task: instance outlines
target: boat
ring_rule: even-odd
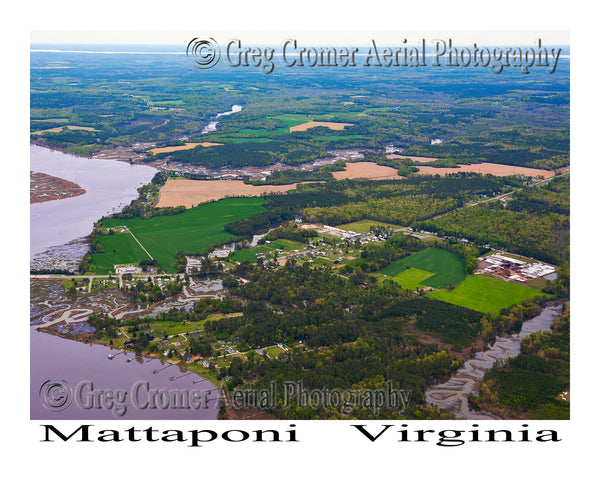
[[[115,355],[111,354],[109,354],[108,353],[107,358],[112,360],[113,359]]]

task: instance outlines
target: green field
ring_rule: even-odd
[[[436,248],[428,248],[397,261],[386,267],[379,272],[392,278],[397,281],[398,275],[409,269],[415,268],[419,270],[431,273],[429,277],[421,281],[419,285],[437,288],[447,288],[451,285],[458,285],[465,280],[466,276],[463,260],[455,254]],[[413,282],[418,277],[407,277],[405,273],[404,279]],[[402,282],[399,283],[404,286]]]
[[[169,216],[158,216],[147,219],[136,218],[130,219],[107,219],[101,223],[106,227],[127,226],[153,258],[157,260],[165,272],[173,273],[176,260],[176,252],[197,253],[225,241],[232,240],[236,237],[223,229],[225,224],[250,216],[261,211],[264,199],[256,197],[254,198],[228,198],[191,208],[180,214]],[[96,273],[109,273],[115,264],[131,263],[149,259],[147,254],[140,248],[129,233],[100,236],[99,242],[106,252],[92,255],[90,271]]]
[[[366,220],[362,220],[337,226],[337,228],[348,231],[353,231],[359,233],[366,234],[370,232],[371,227],[383,227],[388,228],[388,227],[396,229],[400,226],[388,223],[372,220],[364,219]]]
[[[265,349],[266,353],[272,358],[278,358],[279,355],[286,352],[283,349],[277,346],[272,346]]]
[[[405,289],[409,289],[414,291],[420,288],[424,285],[424,281],[436,274],[415,268],[411,268],[405,270],[392,278]]]
[[[280,115],[269,117],[275,119],[282,121],[288,128],[312,121],[313,117],[308,115],[302,114],[283,114]]]
[[[335,113],[311,115],[301,114],[284,114],[268,117],[269,118],[276,119],[282,121],[288,128],[303,124],[312,121],[335,121],[344,120],[346,121],[356,117],[358,113],[352,112],[337,112]]]
[[[108,273],[114,270],[113,266],[116,264],[135,264],[142,260],[151,260],[148,256],[134,239],[129,232],[102,236],[99,241],[100,245],[104,248],[105,253],[92,255],[92,261],[89,272],[97,274],[100,273]],[[125,221],[121,221],[121,225]]]
[[[470,275],[461,284],[451,291],[443,291],[439,290],[428,293],[429,297],[464,307],[484,313],[491,312],[498,313],[502,309],[521,302],[526,299],[541,295],[538,290],[528,287],[504,281],[496,278],[477,275]]]

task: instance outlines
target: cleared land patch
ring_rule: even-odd
[[[199,143],[187,143],[184,145],[165,147],[153,148],[148,151],[155,155],[162,153],[170,153],[176,151],[187,150],[192,149],[198,146],[206,147],[223,145],[223,143],[203,142]]]
[[[447,291],[439,290],[428,293],[429,297],[464,307],[484,313],[490,312],[497,313],[502,309],[521,302],[526,299],[541,295],[539,291],[532,288],[481,275],[470,275],[461,284],[451,291]]]
[[[490,174],[496,176],[501,176],[520,175],[524,176],[549,178],[555,175],[553,171],[508,165],[488,163],[479,163],[481,164],[461,165],[456,168],[438,168],[430,166],[426,166],[416,167],[420,170],[416,174],[440,175],[442,176],[462,172],[471,172],[483,174]]]
[[[311,128],[320,127],[325,127],[335,131],[343,130],[347,126],[351,126],[354,124],[346,123],[329,122],[317,121],[310,121],[305,123],[291,127],[290,128],[290,132],[303,132]]]
[[[265,193],[286,192],[295,188],[297,184],[283,185],[270,185],[258,186],[247,184],[240,180],[199,180],[179,179],[169,178],[165,185],[161,189],[159,200],[156,207],[167,207],[184,206],[188,208],[207,202],[234,196],[257,197]]]
[[[345,224],[341,225],[337,225],[337,228],[344,230],[349,231],[365,234],[369,233],[372,227],[380,227],[397,229],[401,227],[388,223],[372,220],[365,219],[355,222]]]
[[[336,180],[347,179],[364,178],[376,180],[391,179],[399,179],[404,178],[398,174],[397,169],[390,167],[379,165],[373,162],[357,162],[353,163],[347,163],[345,169],[342,171],[337,171],[331,172]]]
[[[102,224],[109,229],[124,225],[130,230],[153,258],[157,260],[165,272],[175,272],[176,254],[178,250],[188,253],[201,252],[213,246],[237,238],[224,230],[225,224],[250,216],[261,211],[264,200],[260,198],[230,198],[192,208],[180,214],[167,216],[158,216],[147,219],[138,218],[126,219],[113,218],[104,220]],[[106,252],[92,255],[90,271],[101,273],[109,273],[115,264],[136,263],[142,260],[148,260],[148,256],[129,233],[104,235],[99,238],[99,242]]]
[[[86,127],[78,126],[66,125],[68,126],[61,126],[43,130],[32,132],[32,134],[36,135],[40,135],[46,133],[57,133],[62,132],[63,128],[67,128],[69,130],[83,130],[92,132],[96,132],[99,131],[94,128],[90,127]]]

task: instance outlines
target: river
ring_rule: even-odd
[[[35,259],[52,248],[59,249],[70,242],[90,234],[96,221],[103,216],[119,211],[138,196],[137,188],[149,182],[157,171],[154,167],[129,164],[125,162],[81,157],[33,145],[30,148],[30,170],[47,174],[74,182],[86,190],[86,194],[75,197],[34,204],[30,204],[30,260],[33,264]],[[80,250],[76,255],[84,256],[86,248]]]
[[[153,419],[213,419],[217,418],[219,393],[214,385],[196,374],[157,359],[137,358],[133,352],[123,352],[99,345],[87,344],[40,332],[31,326],[30,415],[32,420]],[[184,403],[187,396],[201,399],[196,403]],[[178,391],[178,399],[166,392],[173,389]],[[107,358],[109,354],[115,356],[111,359]]]
[[[218,410],[218,392],[214,385],[197,374],[157,359],[148,359],[100,345],[87,344],[40,332],[36,329],[45,313],[78,308],[85,313],[90,306],[105,311],[119,307],[123,301],[119,291],[98,294],[99,299],[77,297],[85,304],[73,305],[72,301],[63,298],[64,291],[59,282],[49,282],[42,295],[32,286],[30,305],[32,324],[30,334],[30,417],[37,420],[72,419],[84,420],[120,418],[133,420],[140,419],[216,419]],[[89,246],[85,238],[91,233],[94,223],[102,217],[119,211],[138,196],[137,188],[149,182],[157,171],[153,168],[114,160],[85,158],[32,145],[30,149],[30,169],[74,182],[86,190],[85,195],[30,205],[30,263],[33,268],[75,268]],[[185,307],[207,288],[200,286],[185,288],[186,298],[159,308]],[[64,326],[71,333],[94,330],[84,321]],[[218,116],[233,114],[242,110],[238,105]],[[177,398],[167,392],[174,389],[180,393]],[[211,285],[208,290],[220,287]]]
[[[533,332],[549,330],[552,323],[562,312],[562,304],[546,306],[539,315],[523,323],[522,328],[519,334],[514,334],[508,337],[497,337],[494,345],[484,352],[478,352],[474,358],[465,362],[464,366],[455,373],[447,382],[429,387],[425,393],[426,403],[436,405],[441,409],[455,413],[457,419],[477,419],[481,420],[497,418],[478,412],[470,411],[468,405],[468,395],[476,391],[476,387],[483,378],[485,372],[492,368],[495,362],[502,361],[519,354],[522,340]]]

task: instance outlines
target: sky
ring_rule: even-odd
[[[381,44],[397,44],[406,38],[409,44],[418,42],[423,38],[427,40],[440,39],[452,39],[455,45],[469,45],[475,42],[479,45],[535,45],[538,39],[542,39],[544,45],[569,45],[569,32],[565,30],[480,31],[443,30],[435,31],[427,30],[419,31],[415,30],[355,31],[304,31],[291,29],[290,31],[280,30],[271,31],[229,30],[137,31],[88,31],[50,30],[32,31],[30,38],[32,44],[121,44],[176,45],[187,44],[190,39],[197,37],[211,37],[228,40],[238,38],[249,44],[260,45],[279,44],[288,39],[297,39],[305,45],[367,45],[372,38]]]

